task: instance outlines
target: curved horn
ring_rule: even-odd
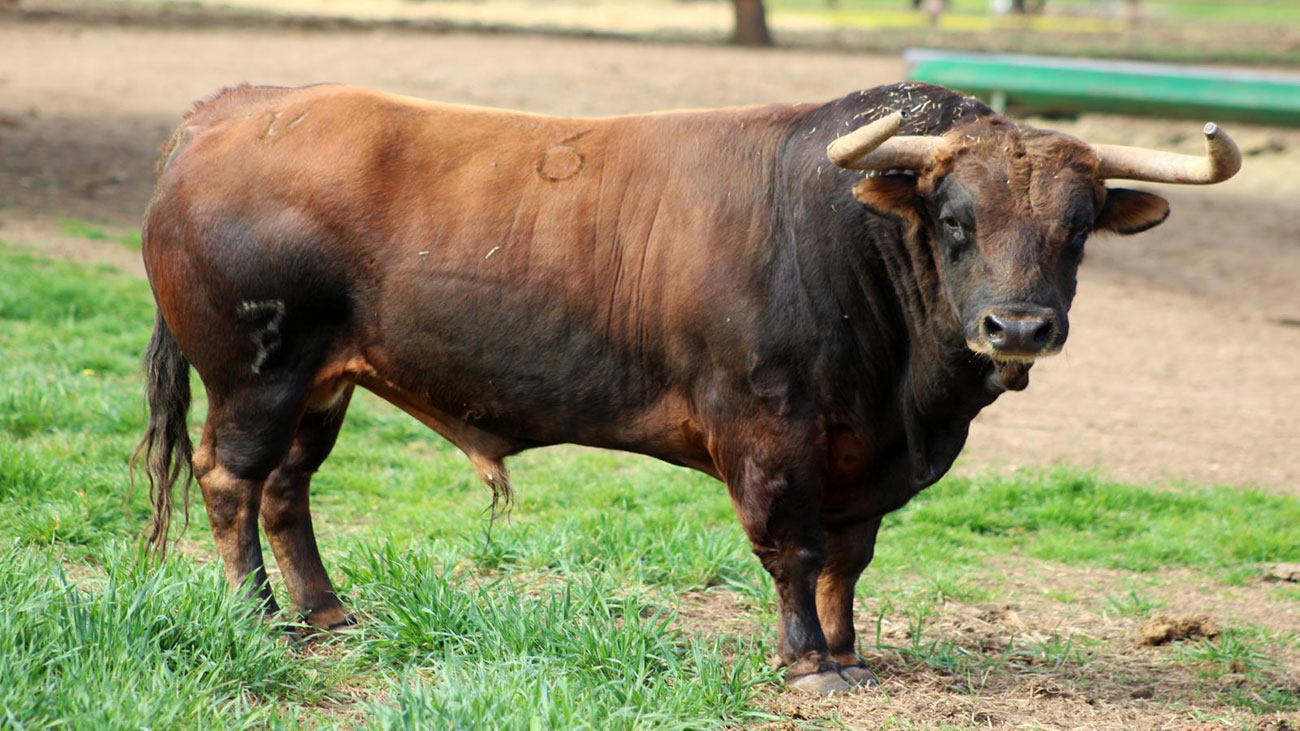
[[[923,136],[908,136],[894,137],[907,117],[904,112],[896,111],[832,141],[827,148],[827,155],[834,164],[843,168],[865,170],[911,169],[916,170],[924,168],[929,162],[940,138]]]
[[[1228,134],[1212,123],[1207,123],[1203,129],[1206,140],[1206,156],[1202,157],[1163,152],[1142,148],[1111,145],[1091,145],[1101,160],[1095,176],[1100,179],[1115,178],[1181,184],[1212,184],[1227,180],[1238,172],[1242,163],[1241,151]]]

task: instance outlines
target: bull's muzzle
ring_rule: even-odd
[[[1008,310],[989,310],[979,319],[977,341],[969,344],[972,349],[990,356],[996,360],[1013,361],[1029,361],[1058,352],[1063,344],[1063,328],[1054,311],[1044,308],[1019,308]]]

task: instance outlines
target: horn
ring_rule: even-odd
[[[1111,145],[1091,145],[1101,160],[1095,176],[1100,179],[1117,178],[1153,182],[1184,184],[1213,184],[1227,180],[1238,172],[1242,163],[1242,156],[1238,147],[1228,134],[1211,122],[1203,128],[1207,154],[1203,157],[1157,151],[1143,148]]]
[[[929,162],[941,138],[924,136],[895,136],[908,116],[904,112],[896,111],[832,141],[827,148],[827,155],[834,164],[843,168],[863,170],[923,169]]]

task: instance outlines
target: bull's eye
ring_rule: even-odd
[[[1067,247],[1073,253],[1081,253],[1088,237],[1088,229],[1082,228],[1072,233],[1068,241]]]
[[[958,243],[966,243],[968,236],[966,227],[957,219],[951,215],[941,217],[940,222],[948,236]]]

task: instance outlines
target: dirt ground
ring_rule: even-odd
[[[851,90],[900,79],[902,64],[894,58],[805,51],[752,51],[727,48],[500,35],[236,29],[192,30],[9,21],[0,28],[0,239],[75,258],[101,260],[140,272],[137,254],[112,241],[91,242],[65,233],[68,219],[90,221],[116,234],[134,229],[150,192],[155,151],[189,104],[222,86],[244,81],[290,85],[321,81],[356,83],[428,98],[570,115],[601,115],[657,109],[832,98]],[[1228,125],[1249,155],[1240,178],[1211,189],[1166,188],[1174,213],[1159,229],[1134,237],[1090,242],[1065,354],[1036,364],[1027,392],[1007,395],[978,419],[958,469],[972,470],[1065,463],[1095,467],[1122,479],[1149,482],[1177,480],[1259,486],[1300,494],[1300,178],[1300,132]],[[1098,142],[1134,142],[1195,152],[1198,124],[1087,117],[1054,125]]]

